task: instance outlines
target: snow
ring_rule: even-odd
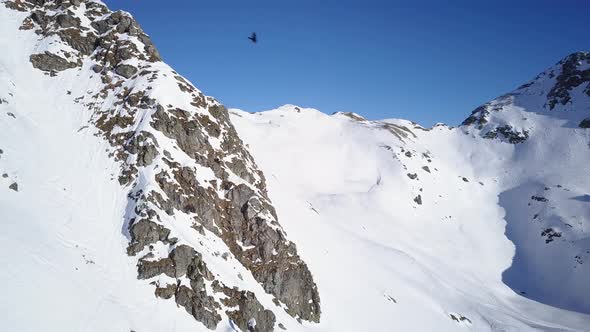
[[[524,230],[530,240],[504,235],[513,210],[523,209],[514,197],[515,207],[504,204],[502,193],[533,177],[556,183],[578,182],[577,188],[589,187],[578,178],[567,179],[566,174],[584,174],[588,135],[567,132],[555,121],[540,124],[552,127],[551,135],[541,131],[527,146],[517,146],[467,135],[461,127],[450,130],[440,127],[427,131],[413,129],[411,122],[391,120],[386,122],[407,126],[418,138],[402,141],[387,131],[340,115],[328,116],[313,110],[296,111],[292,105],[275,110],[253,114],[231,109],[232,120],[267,178],[270,198],[277,209],[279,220],[309,266],[317,282],[322,302],[322,322],[310,329],[321,331],[382,330],[386,323],[396,330],[429,331],[455,331],[461,328],[473,328],[479,331],[509,331],[566,329],[585,331],[590,323],[590,316],[547,306],[518,295],[505,282],[503,274],[511,269],[515,248],[519,251],[523,243],[533,243],[535,250],[551,251],[536,231]],[[541,263],[535,268],[543,275],[552,275],[551,280],[520,274],[527,280],[538,279],[544,289],[559,285],[558,279],[566,277],[572,272]],[[577,292],[580,298],[588,298],[583,280],[587,273],[577,273],[569,279],[576,283],[554,290],[572,296]],[[587,229],[589,210],[581,202],[569,200],[578,208],[574,210]],[[451,320],[450,314],[466,316],[471,322]],[[418,173],[418,180],[411,180],[405,173]],[[420,193],[423,205],[417,205],[413,200]],[[557,250],[554,255],[562,260],[566,252]],[[429,166],[430,173],[423,170],[421,166]],[[412,152],[407,158],[402,150]],[[531,168],[540,171],[533,176]],[[430,164],[422,154],[430,156]]]
[[[406,120],[367,121],[356,113],[328,116],[315,109],[287,105],[271,111],[252,114],[230,109],[231,120],[265,175],[270,197],[283,227],[309,267],[320,292],[322,314],[320,324],[299,323],[276,306],[248,270],[236,261],[222,241],[206,229],[202,234],[190,226],[193,215],[180,213],[162,218],[180,244],[188,244],[201,253],[209,269],[228,286],[253,291],[263,306],[272,310],[289,331],[460,331],[465,328],[480,331],[587,331],[590,324],[590,288],[588,282],[590,259],[590,220],[588,161],[589,131],[572,127],[588,112],[588,98],[579,87],[572,92],[574,110],[566,113],[561,105],[553,112],[540,111],[543,105],[539,91],[547,92],[555,81],[543,75],[536,83],[509,96],[503,111],[491,114],[490,126],[508,124],[531,131],[530,139],[519,145],[481,138],[478,129],[438,125],[428,130]],[[28,56],[41,50],[68,51],[65,46],[40,42],[34,32],[17,29],[26,15],[0,7],[0,31],[16,31],[0,35],[0,172],[0,210],[3,228],[0,234],[0,284],[5,285],[0,303],[0,320],[7,331],[208,331],[172,301],[157,299],[149,282],[171,283],[175,280],[161,275],[145,282],[137,280],[136,259],[127,256],[128,234],[124,224],[129,192],[116,181],[120,165],[108,156],[112,148],[88,126],[94,111],[72,100],[101,88],[99,76],[92,79],[91,62],[50,77],[31,67]],[[179,92],[172,68],[162,63],[153,65],[162,73],[153,84],[142,78],[129,82],[139,88],[152,87],[148,96],[177,108],[189,108],[192,95]],[[216,176],[208,169],[199,165],[153,130],[156,140],[183,166],[195,167],[198,181],[205,187]],[[156,168],[144,168],[138,187],[157,190],[150,181]],[[154,259],[166,256],[171,247],[158,243],[154,245]],[[226,317],[219,323],[217,331],[239,330]],[[540,233],[549,228],[562,236],[550,239]],[[136,131],[149,130],[148,121],[138,121]],[[103,108],[111,107],[115,99],[108,95]],[[247,183],[232,173],[229,178],[236,183]],[[532,200],[532,196],[545,197],[547,202]],[[18,192],[8,188],[16,181]],[[209,137],[216,148],[220,141]],[[253,247],[238,243],[245,251]],[[413,201],[420,194],[422,205]]]

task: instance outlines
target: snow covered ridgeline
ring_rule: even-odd
[[[542,108],[548,99],[542,91],[552,91],[557,83],[553,81],[539,88],[509,94],[509,100],[502,97],[488,104],[498,106],[498,110],[489,110],[481,126],[474,122],[456,128],[440,125],[427,129],[405,120],[370,121],[355,113],[338,113],[330,116],[313,109],[287,105],[274,110],[252,113],[230,109],[232,121],[266,176],[269,193],[285,228],[299,247],[314,275],[322,296],[322,327],[329,331],[382,330],[385,323],[397,330],[420,331],[455,331],[466,328],[482,331],[586,331],[590,325],[588,276],[590,272],[590,218],[588,165],[589,161],[590,132],[578,124],[590,115],[590,98],[585,92],[587,80],[572,88],[570,101],[551,110]],[[510,130],[498,129],[495,137],[486,133],[506,126],[526,130],[526,135],[510,137]],[[554,68],[555,73],[565,72],[562,66],[574,53]],[[583,72],[585,60],[577,65]]]
[[[87,88],[67,92],[78,106],[79,113],[87,115],[88,125],[79,129],[93,132],[107,141],[110,155],[120,164],[120,173],[112,175],[128,191],[123,230],[129,238],[128,254],[138,257],[138,277],[156,285],[156,296],[173,299],[209,329],[215,329],[226,316],[245,331],[248,319],[255,318],[259,331],[272,331],[281,320],[286,326],[294,318],[318,322],[320,315],[318,290],[306,265],[299,257],[294,243],[287,240],[266,193],[264,177],[236,134],[224,107],[202,93],[162,62],[154,46],[131,16],[122,12],[112,12],[99,1],[65,1],[2,1],[1,11],[12,10],[11,15],[22,19],[18,31],[22,45],[12,46],[36,50],[24,61],[47,74],[58,86],[63,79],[75,80],[75,85]]]
[[[483,137],[492,139],[497,138],[515,144],[523,142],[527,139],[536,122],[529,118],[538,115],[548,116],[565,121],[564,125],[573,128],[590,128],[590,121],[588,99],[590,95],[590,52],[578,52],[570,55],[560,61],[555,65],[538,75],[535,79],[521,86],[514,91],[491,101],[475,109],[469,117],[464,121],[462,125],[477,128]]]

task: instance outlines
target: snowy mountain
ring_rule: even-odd
[[[0,215],[4,228],[0,236],[3,294],[0,316],[6,331],[247,331],[248,321],[256,321],[256,331],[458,331],[465,329],[480,331],[589,331],[590,322],[590,179],[588,172],[590,137],[590,53],[574,53],[523,86],[476,109],[459,128],[438,125],[428,129],[406,120],[369,121],[354,113],[324,114],[316,110],[287,105],[272,111],[253,113],[226,109],[160,60],[156,47],[129,13],[111,11],[98,0],[0,0]]]

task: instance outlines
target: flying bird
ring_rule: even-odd
[[[250,40],[254,43],[257,43],[257,36],[255,32],[253,32],[251,36],[247,38]]]

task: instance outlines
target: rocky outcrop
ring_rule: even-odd
[[[418,204],[418,205],[422,205],[422,199],[421,195],[419,195],[414,198],[414,202]]]
[[[590,67],[587,66],[590,64],[590,52],[578,52],[572,54],[561,61],[557,64],[561,67],[561,72],[556,77],[556,82],[547,95],[548,104],[550,109],[554,109],[557,104],[566,105],[571,99],[570,91],[583,84],[587,84],[585,92],[590,96]]]
[[[487,132],[483,137],[489,139],[502,138],[512,144],[516,144],[525,142],[529,137],[529,131],[525,130],[520,131],[516,130],[509,125],[505,125],[496,128],[493,130]]]
[[[76,67],[80,64],[74,62],[70,62],[67,60],[55,54],[49,52],[45,52],[41,54],[34,54],[30,56],[30,60],[33,66],[38,69],[49,72],[57,72]]]
[[[115,68],[115,72],[119,75],[123,76],[125,78],[130,78],[138,72],[137,68],[133,66],[125,64],[120,64],[122,65],[119,65]]]
[[[225,314],[243,329],[249,318],[257,319],[257,331],[271,331],[275,329],[275,315],[272,310],[284,310],[294,318],[318,322],[321,314],[319,294],[311,273],[282,229],[266,191],[265,178],[233,128],[226,109],[212,98],[206,97],[189,82],[161,62],[156,48],[134,19],[124,12],[111,12],[101,3],[89,0],[69,1],[15,1],[4,2],[7,7],[29,13],[21,26],[21,30],[31,30],[42,38],[57,38],[61,41],[49,51],[31,56],[31,61],[36,68],[53,73],[76,67],[87,70],[88,76],[99,77],[102,86],[74,100],[89,110],[97,135],[110,143],[110,156],[120,164],[120,173],[113,175],[129,193],[125,216],[125,234],[130,239],[126,253],[137,258],[138,279],[154,283],[156,297],[174,300],[197,320],[213,330]],[[260,285],[257,291],[263,290],[273,296],[276,307],[267,309],[259,302],[254,291],[226,285],[223,275],[209,269],[206,263],[209,254],[191,245],[197,238],[221,240],[230,252],[222,256],[246,268]],[[193,239],[186,231],[178,232],[175,224],[181,220],[193,231]],[[155,91],[165,86],[165,93]]]
[[[32,1],[17,0],[4,2],[7,7],[21,11],[30,11],[30,15],[25,19],[20,30],[33,30],[38,34],[45,37],[56,36],[64,44],[76,51],[65,50],[57,54],[48,51],[32,56],[31,61],[35,68],[51,72],[57,72],[76,67],[82,66],[84,60],[89,56],[103,64],[107,68],[126,78],[130,77],[137,72],[137,68],[126,64],[119,64],[127,59],[136,58],[144,61],[155,62],[161,60],[160,55],[148,36],[143,31],[137,22],[128,14],[120,11],[111,12],[101,3],[87,0],[81,1]],[[82,26],[80,17],[76,17],[75,9],[84,8],[84,18],[93,22],[88,26]],[[136,48],[138,43],[143,44],[143,49]],[[118,38],[123,34],[129,38]]]
[[[482,129],[489,121],[490,114],[494,112],[498,112],[502,111],[505,107],[511,105],[514,99],[513,95],[507,94],[476,108],[467,119],[465,119],[462,123],[463,126],[473,126],[478,129]]]
[[[590,128],[590,118],[585,118],[587,119],[582,120],[579,125],[580,128],[586,128],[584,129]]]

